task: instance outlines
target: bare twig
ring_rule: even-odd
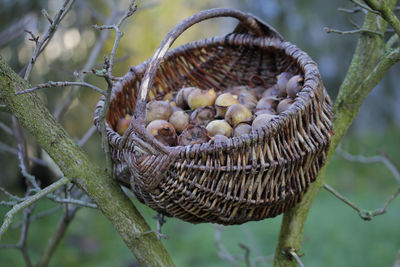
[[[245,251],[244,260],[247,267],[251,267],[252,265],[250,259],[250,248],[244,244],[240,242],[238,244],[240,248],[241,248]]]
[[[364,11],[364,9],[361,9],[363,8],[356,6],[358,7],[356,7],[352,9],[340,8],[336,9],[341,12],[352,14],[357,13],[361,11]]]
[[[83,137],[77,141],[78,146],[82,147],[90,138],[96,131],[96,128],[93,124],[90,129],[89,127],[89,130],[85,133]]]
[[[32,92],[42,88],[59,87],[75,86],[86,87],[91,89],[103,95],[105,94],[105,91],[94,85],[89,83],[83,82],[73,82],[65,81],[61,82],[61,81],[56,82],[52,81],[48,81],[50,82],[39,84],[34,87],[21,91],[16,92],[15,94],[18,95]]]
[[[352,2],[356,5],[372,13],[379,15],[379,11],[378,13],[377,11],[372,9],[368,6],[362,3],[357,0],[349,0]]]
[[[1,129],[5,132],[10,135],[14,134],[13,133],[12,129],[2,122],[0,120],[0,129]]]
[[[58,223],[56,230],[53,236],[49,239],[46,247],[43,252],[42,256],[37,265],[37,267],[43,267],[47,266],[50,261],[50,260],[53,255],[56,248],[60,242],[64,235],[66,231],[68,226],[75,215],[79,208],[80,207],[76,207],[72,209],[70,209],[67,204],[65,208],[64,207],[64,212]]]
[[[27,250],[27,236],[30,224],[30,216],[33,210],[33,206],[31,206],[24,209],[24,217],[23,221],[24,221],[19,242],[18,241],[18,246],[21,251],[22,254],[25,262],[28,267],[32,266],[31,260],[29,254]],[[0,239],[1,237],[1,232],[0,234]]]
[[[24,80],[28,80],[34,64],[35,64],[37,58],[47,45],[52,38],[55,32],[63,17],[64,13],[67,13],[74,2],[76,0],[65,0],[61,8],[52,20],[52,22],[45,33],[39,41],[38,41],[32,56],[27,66],[24,76]]]
[[[397,189],[395,193],[391,195],[383,205],[382,207],[374,210],[366,210],[362,209],[357,206],[352,202],[339,193],[327,184],[324,184],[323,187],[330,192],[339,199],[341,200],[352,208],[357,211],[360,217],[364,220],[368,220],[368,221],[373,219],[373,217],[384,214],[387,212],[387,207],[400,193],[400,187]]]
[[[338,148],[338,151],[340,155],[344,158],[349,161],[362,163],[366,164],[373,163],[383,163],[391,172],[399,184],[400,184],[400,172],[399,170],[387,156],[383,155],[379,155],[368,157],[361,155],[353,155],[349,153]]]
[[[96,204],[95,203],[84,200],[71,198],[63,198],[56,196],[49,195],[48,198],[53,201],[59,203],[72,204],[80,206],[85,207],[96,209],[98,208]]]
[[[239,266],[237,259],[231,254],[228,251],[222,243],[222,227],[218,225],[216,225],[215,228],[215,243],[218,250],[218,256],[222,259],[227,261],[233,266]]]
[[[160,234],[162,234],[162,227],[166,222],[165,216],[163,214],[157,213],[154,217],[153,215],[153,219],[156,219],[157,221],[157,232]],[[158,236],[159,238],[160,240],[160,236]]]
[[[33,188],[36,189],[40,190],[40,188],[36,181],[36,179],[33,175],[29,174],[27,170],[26,169],[26,164],[24,158],[23,152],[22,145],[18,145],[18,157],[20,162],[19,166],[22,174],[26,180],[27,181],[29,181]]]
[[[30,221],[32,222],[36,220],[54,213],[61,209],[61,205],[58,205],[54,207],[39,213],[31,215],[30,217]],[[16,223],[10,228],[12,229],[16,229],[22,226],[23,222],[24,221],[21,221]]]
[[[15,214],[16,214],[27,207],[28,207],[40,199],[61,187],[69,182],[69,178],[64,177],[63,178],[43,189],[34,195],[31,196],[25,199],[24,201],[17,204],[9,211],[7,213],[0,229],[0,241],[2,236],[5,232],[6,232],[10,225],[12,221]]]
[[[103,26],[94,25],[93,27],[99,30],[110,29],[114,29],[116,33],[116,35],[114,43],[112,50],[110,54],[110,62],[108,70],[108,77],[112,78],[113,76],[112,72],[114,64],[114,60],[117,48],[120,40],[123,35],[123,31],[122,33],[119,28],[120,28],[122,24],[128,17],[132,16],[135,11],[136,11],[137,7],[135,4],[135,0],[131,0],[127,10],[122,18],[121,18],[117,24],[109,25],[101,25]]]
[[[30,35],[32,37],[28,40],[35,42],[36,46],[37,45],[39,38],[39,36],[35,36],[31,31],[25,29],[24,31]]]
[[[383,35],[381,32],[365,29],[358,29],[346,31],[343,31],[326,27],[323,29],[328,33],[335,33],[343,35],[350,34],[367,33],[368,33],[380,36],[381,37],[383,37]]]
[[[36,23],[36,16],[31,13],[23,17],[6,29],[4,31],[0,32],[0,47],[4,46],[8,44],[12,41],[21,36],[24,34],[24,29],[29,25],[37,24]]]
[[[103,47],[103,46],[109,35],[110,31],[102,31],[98,40],[95,44],[82,70],[87,70],[91,69],[94,65],[97,58]],[[65,94],[65,95],[57,106],[57,109],[52,113],[58,121],[62,115],[69,107],[72,103],[76,96],[78,92],[77,87],[74,87],[70,92]],[[105,23],[110,24],[117,18],[120,12],[119,11],[116,4],[111,7],[111,14]],[[84,79],[88,72],[83,72],[80,79]]]
[[[18,150],[8,145],[3,143],[4,142],[0,142],[0,151],[4,151],[15,155],[18,155]],[[47,163],[41,159],[34,157],[28,157],[29,160],[39,165],[43,166],[47,166]]]
[[[301,260],[300,258],[294,249],[290,249],[289,253],[296,261],[300,267],[304,267],[304,265]]]

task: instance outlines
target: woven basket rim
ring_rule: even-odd
[[[326,93],[322,83],[317,65],[308,54],[290,42],[270,37],[258,37],[248,34],[241,34],[231,33],[223,36],[213,37],[202,39],[187,43],[172,49],[165,55],[164,62],[171,58],[179,56],[186,51],[193,49],[200,49],[206,46],[216,46],[220,45],[227,46],[246,46],[250,48],[255,48],[280,50],[293,59],[301,70],[304,76],[304,83],[302,89],[289,109],[280,114],[266,125],[248,134],[238,137],[232,137],[225,141],[216,142],[212,140],[202,144],[168,147],[169,150],[173,150],[178,153],[189,150],[195,150],[199,152],[206,150],[213,150],[218,143],[226,144],[229,148],[233,143],[246,144],[250,142],[256,142],[257,137],[263,136],[265,132],[270,133],[274,133],[289,120],[298,113],[302,113],[311,102],[313,97],[324,97],[321,95]],[[113,86],[110,101],[112,102],[118,93],[124,89],[123,81],[135,79],[136,75],[144,73],[151,58],[136,66],[131,66],[128,72]],[[106,130],[110,146],[118,148],[123,138],[109,125],[106,119]],[[94,119],[94,123],[100,133],[99,117],[106,97],[102,96],[97,104]],[[291,50],[290,55],[287,50]],[[310,65],[307,69],[305,65]],[[318,89],[316,85],[321,85]]]

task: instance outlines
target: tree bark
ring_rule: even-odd
[[[141,235],[144,232],[148,232],[150,228],[128,197],[124,194],[120,187],[112,177],[108,177],[106,172],[91,162],[86,155],[78,146],[44,106],[35,92],[16,96],[14,92],[30,88],[30,86],[10,68],[0,56],[0,99],[15,116],[18,120],[36,139],[42,147],[58,165],[66,177],[70,179],[82,188],[96,204],[113,225],[142,266],[174,266],[171,258],[162,244],[153,233]]]
[[[325,177],[325,169],[340,142],[355,118],[365,98],[384,76],[391,66],[400,60],[400,47],[390,51],[384,51],[384,42],[382,38],[375,34],[367,33],[361,33],[350,67],[340,89],[334,105],[334,129],[335,135],[333,136],[325,167],[321,170],[318,178],[310,187],[300,203],[288,212],[284,214],[274,260],[274,266],[297,266],[296,262],[290,254],[291,249],[300,254],[304,227],[311,206],[317,194],[324,183]],[[387,23],[377,15],[367,12],[362,29],[366,29],[385,33]],[[395,1],[391,0],[390,4],[393,9]]]

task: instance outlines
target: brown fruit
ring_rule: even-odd
[[[254,120],[252,124],[252,130],[255,130],[263,127],[267,125],[270,121],[276,117],[276,115],[264,114],[260,114],[262,115],[257,116]]]
[[[279,102],[278,106],[277,107],[277,113],[279,114],[283,112],[289,108],[294,102],[294,100],[289,98],[286,98]]]
[[[193,110],[197,109],[201,107],[210,106],[214,105],[217,95],[214,89],[207,90],[203,90],[196,88],[198,89],[192,90],[188,96],[187,101],[187,102],[190,108]]]
[[[268,109],[272,110],[276,109],[277,106],[279,102],[279,99],[275,97],[262,97],[257,104],[256,109],[256,111]]]
[[[293,99],[295,98],[297,93],[301,90],[303,82],[303,77],[299,75],[296,75],[289,79],[286,86],[286,91],[289,97]]]
[[[195,87],[183,87],[185,88],[181,88],[176,95],[175,100],[177,106],[183,109],[187,109],[188,107],[187,101],[188,97],[188,96],[192,91],[196,89]]]
[[[175,146],[177,141],[177,137],[176,132],[174,128],[171,124],[164,120],[154,120],[147,125],[146,130],[149,134],[153,136],[159,141],[163,144],[169,146]]]
[[[118,134],[122,136],[125,132],[129,126],[131,121],[131,117],[128,113],[124,118],[119,119],[116,126],[116,130]]]
[[[244,105],[240,104],[235,104],[231,106],[230,106],[227,111],[225,117],[225,119],[231,126],[236,127],[239,123],[246,122],[248,123],[251,122],[253,116],[250,110],[245,107]]]
[[[169,102],[173,101],[175,92],[171,92],[173,91],[169,92],[162,97],[162,100],[168,102]]]
[[[172,108],[168,102],[152,100],[153,101],[148,102],[146,106],[146,122],[148,123],[155,120],[168,120],[169,117],[172,113]]]
[[[275,115],[278,113],[274,110],[276,109],[264,109],[256,111],[254,115],[257,116],[258,116],[262,114],[266,114]]]
[[[229,140],[229,138],[223,135],[216,135],[210,138],[213,140],[215,141],[213,142],[221,142]]]
[[[253,88],[249,88],[248,86],[234,86],[230,88],[226,91],[234,95],[240,95],[242,93],[249,93],[253,95],[253,96],[257,98],[258,96],[256,90],[253,90]]]
[[[286,97],[287,93],[286,92],[286,86],[288,82],[288,81],[292,76],[293,75],[287,72],[282,72],[281,74],[277,76],[277,84],[276,82],[278,89],[278,96],[281,97]]]
[[[262,95],[262,99],[264,97],[278,97],[278,87],[276,84],[272,86],[265,90]]]
[[[215,105],[217,114],[215,115],[219,118],[223,118],[225,115],[227,108],[232,105],[235,104],[239,103],[237,94],[236,96],[230,93],[223,93],[216,98]]]
[[[234,136],[237,137],[247,134],[249,134],[251,132],[252,128],[249,124],[245,123],[241,123],[237,125],[234,130]]]
[[[212,121],[207,125],[206,129],[210,135],[211,136],[219,135],[223,135],[229,137],[232,135],[232,127],[224,120],[215,120],[213,121]]]
[[[176,131],[180,133],[181,132],[186,128],[189,123],[189,115],[183,111],[181,110],[182,111],[177,111],[173,112],[171,116],[169,117],[169,121],[174,127]]]
[[[209,136],[207,131],[204,127],[191,125],[189,124],[187,128],[178,136],[178,145],[184,146],[194,144],[199,144],[207,142],[210,140],[210,136]]]
[[[257,103],[257,98],[252,94],[248,92],[241,92],[238,97],[239,103],[245,106],[247,109],[252,110],[256,107]]]
[[[216,111],[214,107],[210,106],[205,106],[207,107],[201,107],[192,112],[190,116],[190,123],[194,125],[201,126],[206,126],[209,122],[213,120],[216,114]]]

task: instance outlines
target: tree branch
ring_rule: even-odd
[[[7,213],[0,229],[0,240],[9,227],[15,214],[28,207],[51,192],[53,192],[70,181],[68,178],[64,177],[65,178],[62,178],[56,182],[41,190],[37,193],[36,194],[29,197],[25,200],[13,206],[13,208],[9,211]]]
[[[103,95],[105,94],[105,91],[96,86],[95,85],[84,82],[72,82],[66,81],[62,82],[60,81],[56,82],[52,81],[48,81],[50,82],[39,84],[34,87],[20,91],[19,91],[14,94],[18,95],[32,92],[42,88],[59,87],[75,86],[86,87],[91,89]]]
[[[170,266],[174,265],[163,245],[154,234],[146,234],[137,239],[141,233],[151,230],[143,218],[126,195],[122,191],[120,187],[114,179],[110,179],[104,171],[90,162],[88,158],[44,106],[41,102],[36,93],[15,96],[15,92],[31,87],[8,67],[0,56],[0,100],[9,108],[19,121],[32,135],[57,164],[66,177],[69,177],[85,191],[110,221],[121,236],[128,247],[136,256],[139,263],[144,266]]]
[[[335,134],[332,139],[327,159],[327,164],[334,153],[338,145],[357,114],[365,98],[384,76],[388,69],[400,59],[400,50],[396,49],[384,55],[381,61],[378,61],[382,56],[383,39],[377,36],[365,33],[361,33],[353,58],[346,76],[339,90],[334,106],[334,130]],[[326,164],[320,171],[319,175],[316,181],[310,185],[308,191],[303,197],[302,201],[289,211],[284,214],[274,260],[274,266],[295,266],[296,262],[292,258],[287,256],[287,252],[293,249],[296,251],[301,251],[301,245],[303,234],[304,225],[311,206],[317,194],[324,183],[325,176]],[[374,14],[370,12],[366,14],[364,23],[362,28],[374,31],[379,31],[383,34],[386,29],[387,23]],[[390,0],[390,5],[392,9],[396,1]]]

